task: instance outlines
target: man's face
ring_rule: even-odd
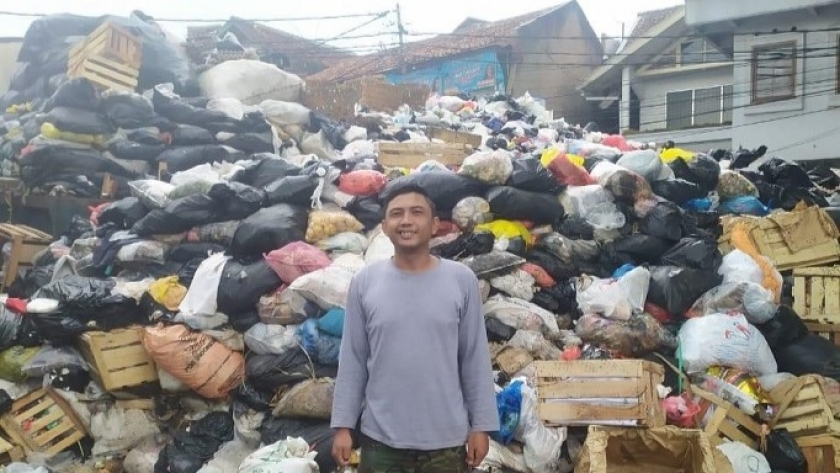
[[[433,217],[431,208],[424,195],[413,193],[407,193],[393,199],[386,209],[383,224],[383,230],[398,250],[400,249],[410,251],[427,247],[432,237],[437,230],[439,225],[438,217]]]

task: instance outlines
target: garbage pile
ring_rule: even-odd
[[[419,185],[429,193],[444,221],[432,244],[435,255],[465,263],[481,280],[487,331],[496,365],[501,431],[495,433],[484,471],[571,472],[586,449],[586,432],[570,425],[547,425],[540,416],[535,361],[645,359],[666,367],[668,421],[683,428],[702,427],[708,424],[687,384],[713,393],[764,424],[780,413],[773,392],[796,376],[816,375],[821,387],[839,379],[837,346],[810,332],[792,306],[790,276],[777,270],[751,234],[771,220],[781,227],[819,206],[817,225],[837,250],[820,256],[823,265],[839,262],[836,193],[840,179],[827,169],[808,171],[778,157],[756,164],[767,149],[693,153],[674,148],[656,149],[553,119],[531,97],[470,100],[460,97],[432,97],[423,111],[401,109],[390,115],[359,109],[362,126],[336,122],[293,101],[303,83],[282,71],[271,80],[273,99],[262,100],[255,85],[267,65],[237,59],[220,63],[199,79],[206,97],[184,97],[170,84],[154,84],[145,94],[100,92],[82,78],[66,81],[35,111],[7,120],[3,144],[27,186],[50,192],[96,193],[95,176],[108,173],[120,180],[121,197],[79,217],[10,287],[0,314],[0,411],[21,427],[0,433],[15,446],[24,437],[41,440],[38,449],[26,442],[29,463],[58,469],[74,462],[118,458],[126,472],[332,471],[330,414],[348,286],[354,274],[367,264],[392,257],[395,248],[379,228],[382,198],[406,185]],[[377,142],[423,143],[427,126],[443,126],[480,135],[481,144],[452,169],[430,159],[411,170],[379,164]],[[722,449],[734,466],[749,454],[773,468],[797,471],[803,457],[790,432],[776,430],[764,454],[731,446]],[[615,419],[591,419],[593,424],[615,425]]]

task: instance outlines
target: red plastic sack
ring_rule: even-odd
[[[434,236],[437,237],[443,236],[451,234],[460,233],[460,228],[454,223],[450,221],[446,220],[442,220],[437,231]]]
[[[340,175],[339,181],[339,190],[350,195],[363,197],[378,194],[385,186],[387,182],[386,176],[378,171],[370,170],[359,170]]]
[[[668,324],[673,322],[673,316],[666,310],[654,304],[647,302],[644,306],[644,311],[649,314],[661,324]]]
[[[312,272],[325,268],[330,265],[331,261],[327,254],[323,250],[303,242],[294,242],[288,244],[277,250],[272,251],[264,256],[267,264],[271,267],[284,283],[289,284],[293,282],[299,277]]]
[[[521,269],[533,277],[539,287],[544,289],[552,287],[556,285],[556,281],[548,274],[546,270],[538,265],[531,263],[526,263],[522,265]]]
[[[683,395],[669,397],[661,401],[666,414],[668,424],[684,428],[694,428],[697,423],[697,417],[701,410],[699,403],[692,399],[692,397],[686,393],[681,394]]]
[[[548,169],[559,183],[566,186],[584,186],[598,183],[589,174],[585,169],[577,166],[563,153],[561,153],[549,163]]]
[[[94,227],[98,227],[98,220],[99,216],[104,209],[111,203],[107,202],[94,207],[89,207],[91,214],[89,219],[91,223]]]
[[[633,147],[631,147],[623,136],[619,135],[604,135],[602,142],[603,145],[613,147],[618,149],[623,152],[633,151]]]

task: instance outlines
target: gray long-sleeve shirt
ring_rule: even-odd
[[[460,263],[442,260],[432,269],[422,273],[410,273],[400,270],[390,259],[369,265],[355,276],[349,290],[331,423],[333,428],[355,428],[360,415],[362,433],[393,448],[424,450],[434,450],[464,445],[470,432],[493,432],[499,429],[492,370],[477,279],[470,269]]]

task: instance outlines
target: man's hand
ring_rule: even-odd
[[[467,463],[470,468],[477,468],[482,462],[488,453],[489,451],[489,434],[482,432],[474,432],[469,435],[467,446]]]
[[[348,466],[351,458],[353,442],[350,429],[336,429],[332,449],[332,455],[338,466],[342,468]]]

